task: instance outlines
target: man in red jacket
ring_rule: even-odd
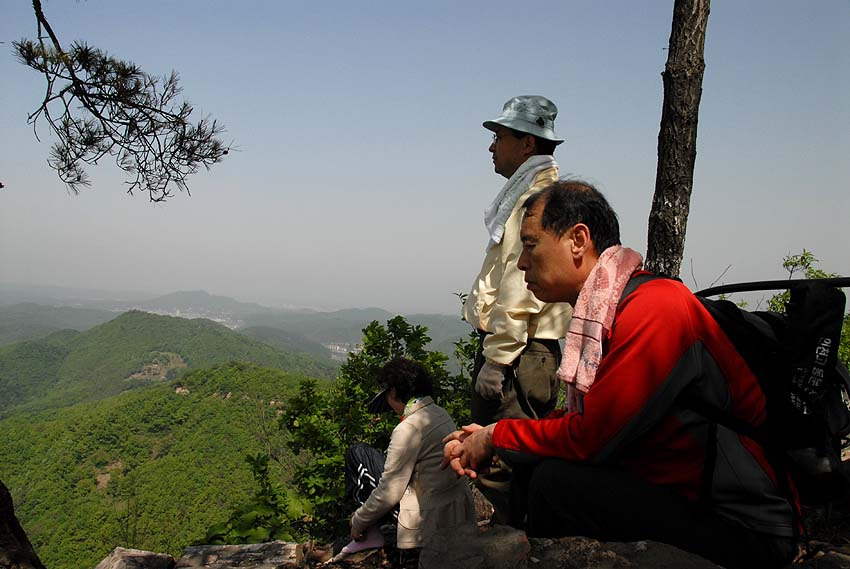
[[[650,279],[620,301],[627,282],[642,267],[639,254],[620,245],[618,218],[602,195],[583,181],[556,182],[528,201],[520,235],[524,247],[517,266],[524,270],[527,287],[543,302],[568,302],[575,307],[558,376],[567,384],[568,408],[541,419],[505,419],[486,426],[470,425],[446,438],[444,460],[459,474],[476,478],[496,455],[527,474],[517,476],[513,491],[525,505],[527,534],[542,537],[579,535],[615,541],[657,540],[691,551],[727,567],[782,567],[796,554],[795,501],[791,484],[781,484],[759,443],[700,416],[688,402],[699,400],[757,427],[765,421],[765,399],[759,383],[716,322],[682,283],[668,279]]]

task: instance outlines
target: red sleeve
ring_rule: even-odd
[[[692,318],[696,300],[683,284],[671,280],[659,279],[642,284],[618,306],[612,333],[594,383],[585,397],[583,414],[570,413],[558,418],[538,420],[510,419],[498,421],[493,437],[495,447],[540,456],[559,457],[580,461],[598,459],[603,455],[608,456],[624,443],[645,432],[669,411],[669,405],[690,379],[681,374],[681,361],[696,340]]]

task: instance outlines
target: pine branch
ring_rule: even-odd
[[[82,42],[74,42],[66,52],[44,14],[40,0],[32,0],[38,31],[38,41],[23,39],[13,43],[18,60],[45,76],[45,94],[40,105],[27,117],[38,139],[37,124],[44,121],[58,140],[52,146],[48,163],[73,193],[91,184],[83,165],[96,165],[104,156],[111,156],[119,167],[130,175],[128,194],[138,190],[147,192],[151,201],[163,201],[172,196],[173,187],[188,191],[187,178],[203,167],[207,169],[224,159],[232,147],[219,139],[225,129],[216,121],[205,116],[194,122],[190,119],[195,111],[188,101],[178,99],[182,92],[177,73],[162,77],[151,76],[131,62],[120,60]]]

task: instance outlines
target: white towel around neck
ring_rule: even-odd
[[[558,166],[552,155],[535,155],[526,160],[509,179],[489,207],[485,210],[484,221],[490,238],[488,242],[487,248],[500,243],[504,235],[505,225],[519,198],[528,190],[538,173],[549,168]]]

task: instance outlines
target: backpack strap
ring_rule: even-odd
[[[789,289],[795,286],[816,283],[838,288],[845,288],[850,287],[850,277],[828,277],[830,278],[804,279],[793,279],[762,281],[742,283],[727,285],[714,286],[695,292],[695,296],[706,297],[725,294],[774,290],[784,290]]]
[[[667,277],[662,276],[646,272],[644,272],[630,278],[625,287],[620,297],[619,302],[621,302],[641,285],[652,280],[667,278]]]

